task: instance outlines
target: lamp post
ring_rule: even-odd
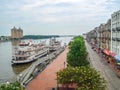
[[[7,85],[11,83],[9,82],[8,80],[6,83]]]
[[[20,82],[22,75],[21,73],[19,76],[19,82]]]
[[[8,80],[5,85],[5,86],[7,89],[10,83]],[[0,88],[0,90],[1,90],[1,89]]]

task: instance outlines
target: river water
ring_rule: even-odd
[[[7,42],[0,42],[0,83],[3,83],[8,81],[12,82],[11,81],[15,80],[16,76],[17,75],[21,72],[27,68],[31,65],[31,63],[27,64],[19,65],[12,65],[11,61],[12,59],[13,48],[17,45],[19,45],[17,44],[21,42],[19,41],[9,41]],[[69,42],[72,38],[73,37],[58,37],[60,38],[56,38],[56,40],[60,40],[62,43],[63,46],[66,42],[67,45]],[[36,40],[32,40],[33,43],[38,43],[42,41],[46,41],[47,44],[49,41],[49,39],[38,39]],[[24,40],[27,41],[29,40]]]

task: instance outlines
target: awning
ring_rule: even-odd
[[[120,55],[115,55],[114,57],[116,61],[120,62]]]
[[[104,48],[103,53],[105,53],[106,55],[110,55],[110,51],[105,49]]]
[[[110,51],[110,56],[113,57],[116,55],[115,53],[111,52]]]
[[[117,64],[118,65],[120,65],[119,61]]]

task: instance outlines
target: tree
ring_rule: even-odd
[[[23,90],[23,88],[19,82],[14,82],[16,83],[9,83],[1,84],[0,86],[0,90]]]
[[[58,72],[57,73],[57,80],[58,84],[67,85],[73,84],[77,85],[77,90],[105,90],[106,88],[106,83],[104,79],[104,78],[101,77],[99,73],[100,72],[98,72],[93,68],[91,68],[86,66],[82,66],[80,67],[68,67],[65,69]]]
[[[85,44],[83,38],[84,37],[78,36],[80,37],[76,37],[73,42],[71,42],[68,54],[67,55],[67,61],[68,65],[75,67],[78,66],[85,66],[89,65],[89,63],[87,59],[87,54]]]

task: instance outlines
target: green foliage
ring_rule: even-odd
[[[71,40],[68,45],[70,46],[72,42]]]
[[[83,37],[79,36],[77,37],[76,38],[75,36],[74,41],[73,41],[68,45],[70,45],[69,49],[69,53],[67,55],[67,62],[69,67],[68,67],[65,69],[58,72],[57,73],[57,82],[60,84],[68,86],[71,84],[77,85],[77,90],[105,90],[106,88],[106,83],[104,79],[100,76],[99,72],[97,72],[93,67],[92,69],[89,65],[89,63],[87,59],[87,54],[88,54],[86,50],[85,43]]]
[[[73,42],[71,42],[69,50],[69,53],[67,55],[67,63],[71,66],[75,67],[78,66],[85,66],[89,65],[89,63],[87,59],[87,54],[84,39],[83,41],[83,37],[79,36],[80,37],[76,37]]]
[[[26,35],[22,38],[25,39],[44,39],[54,37],[61,37],[58,35]]]
[[[104,78],[100,77],[99,71],[98,73],[94,68],[91,68],[86,66],[82,66],[80,67],[69,67],[65,69],[58,72],[57,73],[57,80],[59,84],[66,85],[73,84],[77,85],[77,89],[80,90],[105,90],[106,86],[106,82],[105,82]]]
[[[18,82],[14,82],[16,83],[12,83],[6,84],[8,83],[2,84],[0,86],[0,90],[23,90],[23,89],[20,83]]]

